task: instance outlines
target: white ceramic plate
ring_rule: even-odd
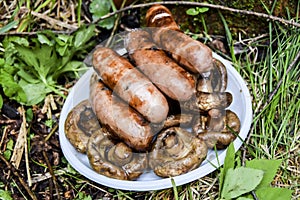
[[[89,179],[101,184],[112,188],[135,191],[146,191],[163,189],[172,187],[171,178],[161,178],[157,176],[152,172],[143,173],[136,181],[128,181],[113,179],[99,174],[92,169],[89,163],[87,156],[76,151],[74,147],[70,143],[66,137],[64,131],[64,124],[67,116],[71,109],[83,100],[88,98],[89,94],[89,85],[90,77],[94,70],[91,68],[82,76],[72,89],[68,96],[62,109],[59,125],[59,136],[62,150],[66,158],[73,168]],[[227,91],[233,95],[233,102],[228,108],[235,112],[238,116],[241,122],[241,128],[239,136],[234,142],[235,150],[238,150],[247,136],[249,131],[252,120],[252,112],[251,97],[244,81],[237,71],[232,66],[229,61],[226,60],[214,53],[213,57],[221,61],[226,66],[228,73],[228,82]],[[191,182],[204,176],[212,172],[222,165],[226,154],[226,150],[219,150],[216,154],[213,150],[209,150],[206,158],[199,168],[185,174],[179,176],[173,177],[176,185],[182,185]]]

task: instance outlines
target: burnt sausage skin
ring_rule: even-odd
[[[156,27],[159,29],[153,29],[152,34],[153,40],[166,51],[170,52],[172,56],[176,61],[182,65],[188,70],[194,73],[199,73],[208,72],[213,66],[213,62],[212,53],[211,49],[202,43],[198,41],[193,39],[189,36],[180,31],[179,27],[177,26],[170,11],[164,6],[160,5],[154,5],[147,11],[146,16],[146,22],[148,27]]]
[[[104,83],[98,80],[98,76],[94,73],[91,78],[90,83],[90,94],[89,99],[93,110],[101,124],[109,130],[111,130],[112,134],[123,141],[129,146],[136,150],[141,151],[145,151],[150,147],[153,136],[154,135],[148,122],[137,112],[116,96],[112,95],[112,91],[105,86]]]
[[[101,78],[105,84],[117,94],[125,101],[128,103],[148,120],[153,123],[158,123],[164,120],[167,116],[169,109],[167,101],[163,94],[140,72],[126,59],[118,54],[110,48],[101,47],[96,49],[93,55],[93,66],[95,70]]]
[[[151,41],[151,37],[149,33],[143,30],[135,30],[133,31],[129,32],[125,40],[125,45],[131,59],[133,60],[137,67],[164,93],[171,98],[175,100],[184,101],[188,100],[194,94],[195,90],[195,81],[193,76],[181,67],[174,61],[166,55],[164,51],[157,48],[155,44]]]

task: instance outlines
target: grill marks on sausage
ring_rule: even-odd
[[[169,57],[168,57],[164,51],[156,47],[155,43],[151,41],[151,37],[149,33],[143,30],[135,30],[128,34],[125,40],[125,46],[128,52],[129,52],[129,56],[133,61],[139,70],[144,74],[165,94],[171,98],[175,100],[184,101],[189,99],[193,94],[195,90],[195,81],[193,76],[181,67],[173,60]]]
[[[104,83],[126,102],[128,103],[148,120],[154,123],[158,123],[164,120],[167,116],[169,108],[167,101],[163,95],[151,82],[148,78],[147,78],[137,69],[125,58],[119,55],[111,49],[103,47],[99,47],[94,53],[93,58],[93,66],[95,70],[102,79]],[[156,112],[157,109],[161,112]]]
[[[97,117],[103,126],[107,128],[113,134],[118,138],[123,141],[129,146],[134,149],[138,151],[143,151],[147,150],[150,146],[154,135],[149,124],[139,113],[134,110],[126,103],[118,97],[113,95],[111,90],[105,89],[106,87],[103,82],[97,80],[97,74],[93,74],[91,78],[90,85],[90,101],[93,109]]]

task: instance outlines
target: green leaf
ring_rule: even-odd
[[[115,18],[113,15],[112,17],[102,20],[99,22],[99,26],[100,26],[109,30],[110,29],[112,29],[114,25]]]
[[[269,200],[291,200],[292,196],[293,190],[291,190],[286,188],[282,188],[264,187],[266,188],[261,188],[255,191],[256,195],[257,195],[258,199]]]
[[[53,46],[53,43],[43,34],[37,34],[38,37],[38,41],[42,44],[46,44],[50,46]]]
[[[75,48],[81,47],[84,44],[89,40],[91,39],[91,38],[94,34],[95,25],[92,25],[87,28],[83,26],[77,33],[76,32],[74,44]]]
[[[53,74],[53,79],[55,80],[62,74],[68,72],[75,72],[80,70],[84,70],[88,69],[83,65],[83,62],[77,61],[71,61],[67,63],[64,67],[57,71]]]
[[[279,167],[282,162],[282,160],[275,160],[257,159],[253,159],[255,160],[247,161],[246,162],[246,167],[262,170],[264,171],[264,176],[261,182],[258,187],[259,188],[269,186],[274,178]]]
[[[34,105],[39,103],[42,102],[45,98],[47,94],[47,93],[51,92],[51,90],[43,84],[40,83],[36,84],[26,83],[28,82],[21,80],[19,84],[20,84],[24,91],[27,97],[27,101],[26,105]]]
[[[10,140],[7,142],[6,148],[7,150],[11,150],[12,151],[14,147],[14,141],[12,139],[8,139]]]
[[[15,20],[13,21],[12,21],[6,25],[1,28],[0,30],[0,34],[2,34],[9,31],[10,30],[14,28],[16,28],[19,23],[19,20]]]
[[[0,95],[0,110],[2,108],[3,104],[3,99],[1,93]]]
[[[21,103],[25,103],[27,99],[24,91],[22,88],[14,79],[10,74],[3,70],[0,70],[0,83],[2,86],[4,94],[11,99],[13,99]]]
[[[193,16],[198,15],[199,14],[198,10],[194,9],[196,8],[191,8],[187,10],[186,9],[186,14]]]
[[[41,47],[36,47],[32,49],[18,45],[16,45],[16,49],[17,49],[21,59],[22,60],[28,65],[33,67],[34,70],[38,73],[39,77],[38,77],[42,82],[46,83],[47,77],[48,74],[54,72],[59,64],[55,50],[53,47],[46,45],[41,45]]]
[[[4,156],[6,160],[10,160],[12,153],[12,151],[10,150],[6,150],[3,152],[3,156]]]
[[[30,108],[29,107],[26,111],[26,120],[27,122],[31,122],[33,119],[33,110]]]
[[[17,76],[18,75],[23,79],[30,83],[40,83],[40,80],[36,79],[38,78],[36,77],[32,74],[31,74],[27,71],[23,70],[25,69],[21,69],[17,72]]]
[[[199,13],[204,13],[208,11],[210,9],[207,7],[198,7],[196,8]]]
[[[257,186],[261,181],[263,177],[263,172],[264,171],[255,169],[242,167],[239,167],[235,169],[230,168],[227,172],[225,178],[222,191],[220,196],[224,199],[231,199],[236,198],[243,194],[247,193],[255,189]]]
[[[253,200],[253,198],[241,197],[239,197],[235,200]]]
[[[1,189],[0,192],[0,199],[3,200],[13,200],[12,196],[11,198],[11,193],[8,191],[6,191]]]
[[[234,168],[235,152],[234,146],[232,142],[228,147],[226,152],[226,156],[224,162],[223,168],[221,168],[220,178],[219,180],[220,182],[219,193],[221,193],[223,185],[224,180],[226,176],[227,171]]]

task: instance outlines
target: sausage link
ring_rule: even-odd
[[[213,66],[213,62],[212,53],[211,49],[202,43],[198,41],[193,39],[187,35],[180,31],[169,10],[165,6],[159,5],[155,5],[147,11],[146,16],[146,22],[149,27],[155,27],[160,28],[152,30],[152,36],[155,42],[167,51],[171,53],[173,58],[179,63],[184,66],[190,71],[195,73],[200,72],[198,73],[208,72]]]
[[[166,55],[164,51],[157,48],[155,44],[151,41],[151,37],[149,33],[143,30],[137,30],[129,33],[125,40],[125,45],[129,54],[130,58],[134,61],[136,65],[157,87],[164,93],[171,98],[175,100],[184,101],[188,100],[194,94],[195,90],[195,81],[193,76],[181,67],[174,61]]]
[[[140,72],[126,59],[118,54],[110,48],[100,47],[94,52],[93,57],[93,66],[95,70],[102,79],[104,83],[125,101],[151,122],[158,123],[164,120],[167,116],[169,108],[167,101],[163,94]]]
[[[92,108],[102,125],[112,131],[114,135],[123,141],[129,146],[139,151],[144,151],[149,148],[154,135],[148,122],[138,113],[129,106],[123,101],[117,97],[113,95],[111,90],[106,87],[102,81],[99,81],[97,75],[93,74],[90,81],[90,98],[89,98]]]

